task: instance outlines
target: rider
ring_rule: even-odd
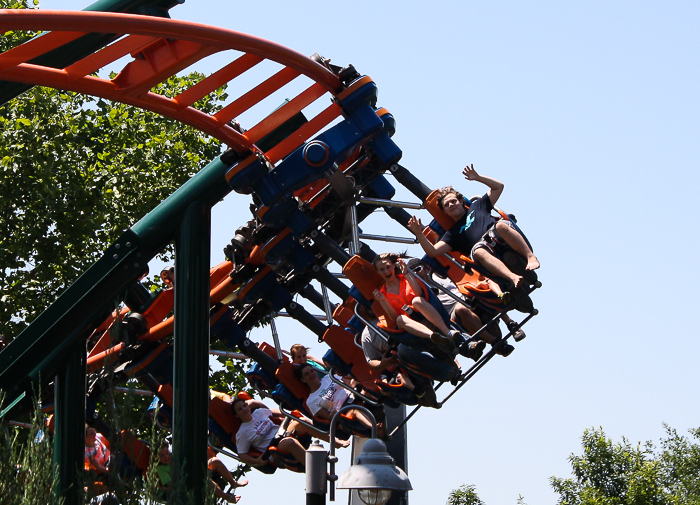
[[[298,380],[309,387],[310,393],[306,401],[306,404],[312,416],[331,421],[336,412],[347,405],[353,403],[354,399],[353,395],[344,388],[333,381],[329,374],[320,378],[311,364],[306,363],[294,368],[294,374]],[[357,421],[366,428],[371,429],[372,423],[363,412],[357,409],[349,409],[348,414],[352,413]],[[382,418],[377,424],[379,432],[383,430]],[[380,412],[374,411],[375,418]]]
[[[273,421],[282,419],[281,413],[276,409],[269,409],[261,401],[234,398],[231,406],[233,414],[241,420],[241,424],[236,436],[236,444],[239,458],[243,463],[253,466],[262,466],[267,465],[271,447],[275,447],[292,455],[301,465],[305,465],[305,449],[298,440],[288,433],[296,428],[296,422],[290,423],[289,430],[282,435],[277,435],[279,425]],[[253,450],[260,452],[259,457],[248,454]]]
[[[327,373],[324,363],[318,359],[308,354],[309,348],[301,344],[298,343],[291,346],[290,351],[291,362],[294,364],[300,365],[304,363],[309,363],[323,373]]]
[[[451,342],[457,332],[456,330],[450,330],[440,314],[423,295],[421,286],[414,276],[413,272],[408,269],[402,258],[403,254],[389,253],[384,253],[377,256],[372,263],[384,282],[381,288],[373,290],[373,298],[378,301],[388,317],[395,322],[398,328],[418,337],[429,339],[444,351],[450,353],[454,348]],[[435,327],[437,331],[431,329],[423,321],[430,323]]]
[[[426,264],[418,258],[413,258],[406,263],[410,269],[430,285],[434,284],[439,286],[443,289],[438,289],[437,297],[449,313],[452,320],[472,334],[480,330],[485,323],[476,312],[474,307],[469,305],[455,284],[449,277],[443,278],[435,272]],[[468,348],[464,355],[476,361],[481,357],[485,342],[492,345],[500,339],[500,332],[494,334],[492,328],[486,328],[480,332],[480,339],[484,342],[468,342]],[[515,349],[511,344],[504,344],[498,347],[497,354],[506,357]],[[516,324],[505,312],[501,317],[510,330],[512,324]],[[526,338],[523,330],[518,329],[514,335],[516,342]],[[464,302],[459,302],[451,296],[444,293],[445,288]]]
[[[408,222],[409,230],[414,233],[425,252],[432,258],[452,250],[456,250],[471,257],[492,273],[508,280],[517,288],[523,284],[523,277],[514,273],[499,259],[493,253],[492,242],[507,244],[515,251],[527,259],[526,270],[534,270],[540,267],[540,263],[521,234],[515,229],[510,221],[498,220],[491,215],[491,211],[503,191],[504,186],[501,182],[489,177],[479,175],[472,165],[464,168],[463,173],[466,179],[480,182],[486,185],[489,189],[483,197],[473,200],[467,212],[464,205],[464,196],[450,186],[439,191],[438,205],[448,216],[455,220],[455,223],[434,246],[423,234],[423,226],[420,220],[414,216]]]

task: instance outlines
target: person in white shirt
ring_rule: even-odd
[[[267,408],[263,403],[256,400],[244,400],[236,397],[232,404],[233,414],[241,420],[241,425],[236,435],[237,452],[241,461],[252,466],[263,466],[267,464],[270,454],[270,448],[275,447],[281,451],[292,454],[301,464],[305,465],[305,449],[297,439],[290,436],[288,431],[278,437],[277,433],[279,426],[274,420],[281,420],[282,414],[276,409],[272,410]],[[261,454],[257,457],[250,454],[253,449]],[[292,431],[297,423],[290,423],[289,430]],[[252,411],[251,407],[258,407]]]
[[[267,464],[270,454],[270,448],[275,447],[283,452],[292,454],[294,458],[303,465],[305,464],[305,448],[293,434],[303,437],[307,434],[328,441],[329,437],[325,434],[294,421],[291,421],[282,435],[277,435],[279,427],[277,421],[282,422],[283,416],[278,409],[268,409],[265,404],[257,400],[245,400],[237,398],[232,401],[232,413],[241,420],[241,424],[236,434],[236,446],[238,455],[242,462],[254,466],[263,466]],[[334,444],[339,448],[348,446],[349,442],[336,439]],[[256,457],[249,453],[254,450],[261,454]]]
[[[332,381],[329,374],[321,379],[312,366],[307,363],[296,367],[294,371],[295,375],[300,381],[308,386],[311,392],[306,401],[306,405],[313,416],[330,421],[338,410],[339,410],[354,399],[351,393],[344,388]],[[372,423],[363,412],[357,409],[351,409],[346,412],[347,415],[353,415],[356,420],[366,427],[371,429]],[[382,428],[381,423],[377,423],[378,430],[381,432]]]

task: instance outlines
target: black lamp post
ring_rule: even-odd
[[[338,489],[357,489],[360,500],[367,505],[382,505],[386,503],[394,490],[406,491],[412,489],[409,479],[403,470],[397,467],[389,454],[383,441],[377,438],[377,427],[376,420],[371,412],[364,407],[356,405],[347,405],[336,412],[331,421],[330,432],[330,455],[325,451],[318,441],[311,445],[306,454],[306,477],[307,505],[325,505],[326,482],[330,480],[330,501],[335,501],[335,481],[338,480]],[[335,464],[337,460],[335,453],[335,433],[339,414],[350,409],[359,409],[372,420],[372,437],[365,442],[362,452],[356,459],[354,463],[339,479],[335,474]],[[326,472],[326,463],[330,463],[330,472]]]

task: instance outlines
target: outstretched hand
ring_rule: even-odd
[[[474,168],[472,163],[471,165],[467,165],[463,170],[463,174],[466,179],[472,181],[477,179],[479,175],[475,169]]]
[[[407,224],[408,229],[415,235],[421,234],[424,228],[420,219],[413,215],[409,220]]]
[[[401,274],[406,274],[407,270],[407,267],[404,260],[401,258],[400,257],[397,261],[397,265],[399,266],[399,271],[400,269]]]

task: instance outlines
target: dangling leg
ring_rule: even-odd
[[[473,257],[475,261],[477,261],[492,273],[500,277],[510,280],[513,284],[515,288],[519,288],[524,278],[515,274],[509,270],[503,262],[491,254],[486,248],[481,247],[473,251]]]
[[[421,297],[415,297],[412,301],[412,306],[417,310],[445,336],[449,336],[449,329],[436,309],[425,299]]]
[[[305,450],[303,446],[295,439],[291,437],[286,437],[280,441],[278,445],[278,449],[284,452],[291,453],[296,460],[303,466],[305,465]]]
[[[401,314],[397,319],[397,326],[401,329],[413,335],[423,338],[429,339],[433,332],[427,327],[421,323],[416,321],[408,316]]]
[[[311,427],[295,421],[291,421],[288,427],[288,432],[296,432],[297,436],[303,437],[308,434],[313,437],[329,442],[330,438],[329,434],[320,431]],[[335,438],[335,448],[343,448],[349,446],[349,442],[347,441]],[[307,419],[310,423],[312,421]]]
[[[208,468],[213,471],[221,475],[229,484],[233,488],[242,487],[248,484],[248,479],[243,479],[236,481],[230,472],[226,467],[221,460],[216,457],[214,457],[208,460]]]
[[[472,311],[466,307],[460,304],[457,304],[454,313],[458,323],[463,327],[471,334],[473,334],[483,326],[481,319]],[[497,339],[489,330],[490,328],[480,333],[480,338],[489,344],[493,344]]]
[[[520,233],[505,221],[500,221],[496,223],[496,231],[501,238],[515,251],[525,257],[527,261],[526,270],[534,270],[540,268],[540,263]]]
[[[397,319],[397,326],[401,329],[419,337],[429,339],[443,351],[449,353],[454,350],[454,346],[449,336],[449,329],[446,333],[434,332],[426,326],[419,322],[418,322],[407,316],[402,314]]]

